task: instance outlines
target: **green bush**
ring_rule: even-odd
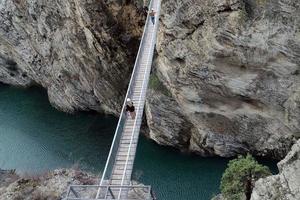
[[[240,156],[236,159],[230,161],[227,168],[224,173],[222,177],[221,184],[220,188],[223,195],[226,199],[235,200],[250,199],[252,191],[255,182],[257,179],[271,175],[269,168],[260,164],[249,154],[246,157]]]
[[[256,0],[257,4],[261,5],[265,5],[266,4],[268,0]]]
[[[171,95],[170,91],[166,88],[163,84],[155,74],[151,74],[149,80],[149,88],[155,90],[155,91],[159,91],[163,94],[170,97]]]

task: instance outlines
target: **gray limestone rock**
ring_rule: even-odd
[[[300,72],[300,2],[291,0],[164,0],[162,6],[161,25],[157,48],[158,53],[155,66],[155,73],[166,88],[171,93],[171,97],[162,96],[156,91],[150,92],[146,106],[148,123],[150,130],[150,136],[160,144],[173,146],[186,149],[204,156],[216,155],[229,156],[247,152],[257,155],[271,157],[279,159],[284,157],[299,136],[300,128]],[[189,139],[182,144],[182,138]],[[171,124],[162,122],[179,122]],[[173,102],[166,105],[162,102]],[[170,143],[170,133],[172,139]]]
[[[28,200],[39,199],[56,200],[65,198],[69,185],[93,185],[97,183],[99,177],[89,173],[78,170],[72,169],[58,169],[44,174],[36,175],[18,175],[10,172],[7,176],[13,177],[12,180],[3,179],[0,188],[0,200]],[[92,190],[87,192],[93,192]]]
[[[284,159],[278,163],[280,174],[272,176],[266,178],[260,179],[256,182],[252,193],[251,200],[300,200],[300,139],[292,148],[292,149]]]
[[[93,110],[117,114],[120,109],[130,75],[134,58],[142,28],[143,18],[134,4],[128,4],[128,1],[99,1],[95,0],[87,1],[73,0],[69,1],[63,0],[54,1],[42,0],[2,0],[0,6],[0,82],[13,85],[27,87],[33,84],[38,84],[47,89],[49,98],[52,105],[61,110],[68,112],[79,110]]]
[[[150,137],[160,144],[173,146],[183,150],[187,150],[205,156],[218,155],[226,157],[248,152],[256,155],[283,158],[300,134],[300,24],[300,2],[291,0],[163,0],[162,6],[161,26],[157,46],[157,56],[155,62],[155,73],[167,92],[149,90],[146,108],[147,120],[150,131]],[[51,104],[61,110],[68,112],[79,110],[92,110],[117,114],[120,109],[127,86],[144,19],[138,9],[145,1],[108,0],[100,1],[59,0],[55,1],[37,0],[3,0],[0,4],[0,82],[20,86],[28,87],[34,84],[40,85],[47,89]]]
[[[172,98],[167,96],[161,92],[156,91],[150,88],[148,91],[148,96],[150,97],[146,106],[146,110],[148,126],[152,127],[149,132],[149,136],[158,143],[164,145],[175,146],[181,149],[179,150],[185,151],[185,149],[188,145],[190,138],[186,132],[189,132],[192,126],[184,117],[181,113],[181,111],[178,106],[177,102]],[[156,134],[160,132],[162,134]]]

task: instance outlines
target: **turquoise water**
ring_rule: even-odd
[[[219,193],[219,186],[221,177],[227,166],[229,159],[221,158],[203,158],[193,155],[185,155],[169,148],[164,148],[157,145],[153,142],[141,137],[141,138],[138,148],[138,152],[135,164],[135,169],[134,178],[144,183],[152,186],[158,198],[165,200],[208,200],[215,195]],[[264,160],[257,158],[260,163],[269,166],[269,167],[273,173],[279,173],[275,161],[264,159]]]
[[[5,169],[16,169],[20,172],[35,173],[40,173],[49,170],[62,167],[70,167],[74,165],[80,165],[81,168],[97,173],[101,171],[104,167],[117,122],[116,118],[111,116],[88,113],[83,113],[71,115],[59,112],[50,106],[45,91],[38,88],[34,88],[26,90],[0,85],[0,168]],[[184,155],[171,149],[159,146],[142,136],[139,143],[134,173],[134,178],[146,184],[152,185],[158,198],[162,200],[207,200],[219,192],[219,181],[229,159],[213,158],[201,158],[197,156],[189,155]],[[276,167],[275,162],[265,160],[261,162],[269,165],[276,172]]]
[[[142,138],[138,149],[138,153],[136,161],[134,177],[144,183],[152,186],[159,199],[176,199],[180,200],[187,199],[199,200],[210,199],[213,195],[218,193],[219,182],[223,172],[225,170],[228,159],[216,158],[201,158],[197,156],[187,155],[183,155],[176,151],[166,148],[161,148],[152,142]]]
[[[48,101],[46,92],[38,88],[27,90],[18,89],[5,86],[0,86],[0,168],[15,168],[21,172],[29,171],[35,173],[43,172],[48,169],[53,169],[59,167],[69,167],[80,163],[84,169],[95,170],[99,171],[106,160],[113,134],[117,121],[115,117],[85,113],[71,115],[59,112],[50,106]]]

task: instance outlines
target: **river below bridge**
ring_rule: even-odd
[[[15,169],[21,173],[38,174],[48,170],[79,165],[82,169],[98,173],[103,170],[117,122],[115,117],[89,113],[81,113],[74,115],[65,114],[56,110],[49,105],[46,92],[39,88],[33,88],[26,90],[0,85],[0,168],[5,169]],[[155,143],[141,136],[138,148],[134,172],[134,178],[146,184],[152,185],[159,200],[207,200],[219,192],[219,183],[222,174],[227,165],[228,159],[216,158],[203,158],[191,155],[184,155],[174,150],[156,145]],[[261,160],[261,162],[268,165],[274,171],[276,171],[276,161]]]

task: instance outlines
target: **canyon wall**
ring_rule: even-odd
[[[177,147],[182,150],[194,152],[204,156],[218,155],[223,156],[233,156],[240,153],[250,152],[256,155],[283,158],[300,134],[300,48],[300,2],[291,0],[164,0],[162,4],[162,11],[160,31],[157,48],[157,57],[155,61],[155,68],[151,79],[146,108],[147,119],[150,130],[149,136],[159,144]]]
[[[257,155],[278,158],[284,157],[300,133],[300,32],[300,2],[291,0],[163,0],[161,22],[153,73],[150,79],[150,84],[146,106],[146,115],[149,128],[149,137],[162,145],[172,146],[185,151],[194,152],[203,156],[217,155],[226,157],[247,152]],[[3,0],[0,4],[0,82],[13,85],[26,87],[37,84],[47,89],[50,102],[54,107],[67,112],[73,112],[79,110],[89,110],[117,114],[120,110],[127,86],[142,29],[144,17],[140,11],[143,1],[118,0],[94,0],[86,1],[72,0],[68,1],[62,0],[53,1],[41,0]]]
[[[142,29],[144,19],[138,11],[135,5],[129,1],[104,1],[94,0],[88,1],[72,0],[68,1],[64,0],[51,1],[45,0],[2,0],[0,6],[0,82],[13,85],[26,87],[36,83],[47,89],[49,98],[52,105],[61,110],[68,112],[79,110],[93,110],[117,114],[120,109],[127,86]]]

